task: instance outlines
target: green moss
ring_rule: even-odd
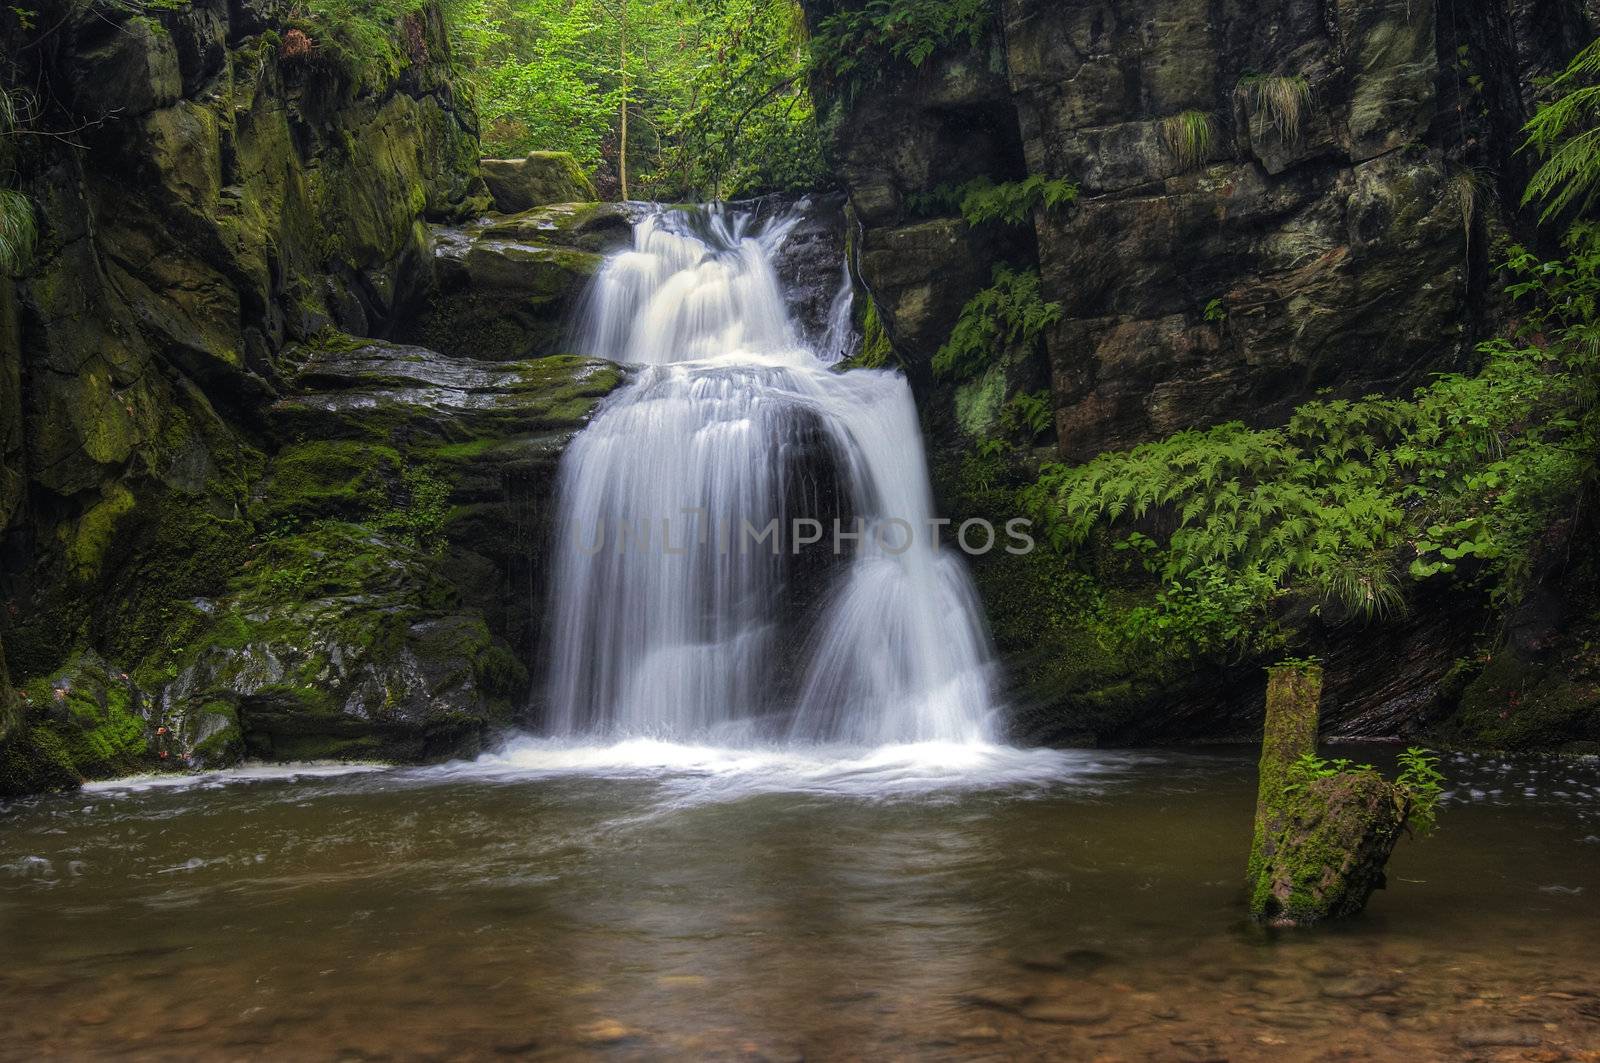
[[[1383,886],[1385,865],[1404,827],[1408,805],[1405,794],[1372,771],[1350,771],[1323,778],[1282,796],[1281,817],[1268,836],[1259,872],[1252,877],[1249,900],[1251,915],[1259,921],[1282,925],[1307,926],[1330,919],[1352,916],[1362,911],[1372,891]]]
[[[134,507],[135,501],[131,492],[117,483],[107,488],[101,501],[84,513],[80,519],[66,550],[67,559],[77,577],[85,581],[98,575],[119,525]]]
[[[1527,662],[1509,649],[1496,654],[1462,692],[1458,711],[1441,727],[1441,736],[1452,745],[1512,752],[1558,748],[1568,744],[1600,741],[1600,684],[1569,674],[1568,668]]]
[[[258,517],[265,527],[285,518],[307,520],[324,518],[359,519],[387,507],[404,474],[405,460],[393,447],[361,442],[321,441],[296,444],[282,450],[273,462],[257,508]]]
[[[150,763],[149,728],[141,712],[141,696],[127,676],[112,673],[94,654],[81,654],[53,677],[32,679],[24,688],[27,700],[25,733],[14,735],[6,753],[8,775],[13,772],[26,784],[8,783],[20,793],[55,788],[87,778],[105,778],[133,771]]]

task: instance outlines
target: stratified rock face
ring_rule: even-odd
[[[1075,178],[1085,193],[1077,209],[1040,216],[1037,239],[1047,295],[1063,303],[1065,318],[1049,339],[1061,452],[1070,459],[1240,415],[1270,421],[1323,386],[1351,395],[1397,390],[1428,368],[1455,363],[1467,344],[1468,240],[1443,150],[1424,139],[1436,115],[1454,105],[1435,93],[1438,45],[1432,5],[1393,0],[1336,4],[1330,26],[1316,4],[1214,5],[1193,0],[1151,0],[1107,7],[1012,0],[1006,7],[1012,76],[1029,170]],[[1186,173],[1163,120],[1190,111],[1204,113],[1214,132],[1204,163]],[[1272,88],[1300,92],[1300,84],[1271,79],[1303,78],[1298,117],[1275,121],[1269,107]],[[1220,300],[1221,320],[1205,320],[1211,300]]]
[[[481,171],[497,212],[514,214],[550,204],[592,202],[600,198],[592,182],[572,156],[564,152],[534,152],[522,159],[484,159],[481,163]]]
[[[1466,357],[1474,336],[1474,227],[1460,175],[1470,168],[1509,158],[1533,78],[1564,52],[1562,40],[1525,36],[1546,24],[1519,3],[1481,3],[1440,25],[1433,4],[1393,0],[1273,3],[1149,0],[1112,4],[1054,0],[1002,0],[998,28],[979,48],[950,45],[915,72],[902,63],[851,98],[824,99],[834,155],[862,228],[858,267],[898,350],[916,372],[947,337],[956,313],[997,261],[1038,262],[1045,296],[1065,312],[1047,339],[1059,450],[1069,460],[1238,416],[1269,424],[1325,386],[1346,395],[1399,391]],[[1083,195],[1070,209],[1036,212],[1031,227],[968,227],[958,219],[917,217],[918,197],[982,174],[1001,182],[1026,173],[1074,180]],[[1174,121],[1185,114],[1212,133],[1193,160],[1175,142]],[[809,0],[813,24],[842,3]],[[1515,64],[1489,41],[1515,39]]]
[[[178,672],[165,687],[169,713],[185,721],[233,705],[249,751],[274,758],[365,755],[408,760],[471,752],[491,725],[511,723],[528,690],[528,661],[540,628],[544,600],[542,550],[548,536],[555,471],[562,448],[622,377],[610,364],[569,357],[491,364],[371,340],[314,349],[294,380],[295,391],[269,411],[276,432],[290,442],[275,455],[256,498],[257,523],[285,531],[264,541],[224,596],[201,608],[203,633],[190,639]]]

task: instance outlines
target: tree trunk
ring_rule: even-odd
[[[1262,874],[1264,858],[1263,850],[1267,834],[1281,829],[1288,796],[1285,792],[1291,766],[1305,753],[1315,753],[1323,674],[1320,666],[1281,666],[1269,669],[1265,725],[1259,769],[1258,799],[1248,873],[1252,883]]]
[[[628,91],[627,56],[628,0],[620,0],[620,30],[619,69],[621,89],[619,148],[618,165],[620,198],[625,201],[629,199],[627,159],[628,155],[628,110],[629,106]]]

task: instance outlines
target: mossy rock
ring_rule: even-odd
[[[127,675],[113,671],[98,655],[86,652],[75,656],[54,675],[29,681],[23,691],[23,719],[0,747],[0,794],[11,795],[74,787],[86,779],[107,778],[155,766],[158,762],[151,744],[150,703]]]
[[[1457,711],[1437,729],[1440,739],[1460,747],[1513,752],[1556,749],[1587,750],[1600,740],[1600,683],[1577,666],[1530,662],[1507,648],[1495,655],[1476,677],[1464,684]]]
[[[588,252],[604,254],[628,247],[632,243],[633,226],[640,216],[639,208],[627,204],[609,203],[559,203],[536,208],[506,217],[494,219],[477,231],[483,239],[561,246]]]
[[[513,214],[546,204],[584,202],[599,199],[593,184],[572,155],[564,152],[545,151],[532,153],[521,159],[482,159],[481,174],[498,212]]]
[[[259,543],[225,597],[209,606],[209,625],[183,649],[181,661],[165,689],[174,709],[173,726],[190,758],[215,763],[249,752],[276,759],[370,758],[408,762],[476,751],[490,723],[503,719],[527,674],[508,664],[509,650],[495,640],[482,616],[460,606],[454,587],[438,573],[439,560],[398,529],[381,530],[375,518],[361,523],[319,517],[277,530]]]

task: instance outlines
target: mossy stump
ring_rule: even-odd
[[[1361,913],[1374,890],[1385,887],[1385,866],[1404,828],[1410,804],[1403,792],[1371,770],[1343,772],[1311,781],[1290,795],[1281,807],[1281,824],[1266,836],[1261,868],[1252,887],[1251,910],[1254,920],[1276,927],[1300,927]]]
[[[1269,669],[1265,719],[1253,840],[1248,872],[1252,883],[1262,874],[1267,838],[1281,829],[1290,795],[1288,789],[1292,767],[1302,755],[1315,754],[1323,673],[1319,665],[1280,665]]]
[[[1409,804],[1405,793],[1370,770],[1346,771],[1307,781],[1295,778],[1295,763],[1305,754],[1315,754],[1323,670],[1314,665],[1283,665],[1270,669],[1255,826],[1249,869],[1251,915],[1256,921],[1279,927],[1304,926],[1361,912],[1373,891],[1385,885],[1384,867],[1405,825]]]

